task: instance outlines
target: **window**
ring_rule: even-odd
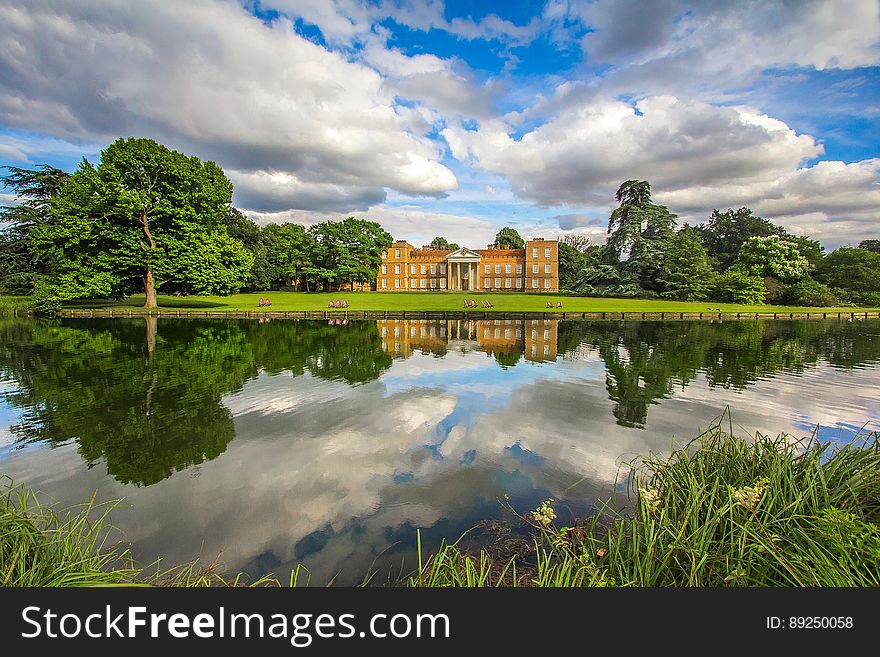
[[[401,255],[401,251],[400,249],[396,249],[395,252],[395,257],[396,259],[400,259]]]
[[[495,278],[494,281],[494,287],[496,288],[500,288],[501,286],[501,279],[499,278]]]
[[[382,254],[382,258],[385,259],[388,257],[387,251],[383,251]]]
[[[431,265],[430,267],[430,271],[431,275],[436,275],[436,265]]]
[[[394,280],[394,287],[396,288],[400,288],[400,279],[396,278]]]
[[[430,281],[430,286],[432,289],[436,289],[437,287],[437,280],[436,278],[432,278]]]
[[[501,266],[500,264],[496,264],[494,268],[495,275],[496,274],[500,274],[501,272]]]
[[[491,279],[489,278],[484,278],[484,288],[489,289],[491,286]],[[488,270],[488,265],[487,268]]]
[[[546,258],[550,258],[551,256],[551,247],[546,247],[544,251],[544,254]]]
[[[506,274],[510,274],[512,268],[510,264],[506,264],[505,267],[505,272]]]
[[[550,274],[552,271],[551,265],[552,264],[549,263],[545,264],[545,272],[546,274]]]
[[[422,278],[420,282],[420,286],[422,289],[426,288],[427,284],[427,280],[428,279]]]
[[[539,251],[538,247],[533,247],[533,251],[532,256],[534,258],[538,258],[538,251]]]
[[[400,264],[396,264],[394,265],[395,269],[394,273],[399,275],[401,272],[401,266]]]
[[[512,284],[512,279],[510,278],[506,278],[505,281],[505,288],[511,288]]]
[[[447,273],[447,269],[446,264],[441,264],[440,267],[440,273],[441,275],[445,275]]]
[[[551,287],[551,278],[550,280],[549,278],[544,280],[544,288],[546,289]]]
[[[388,272],[388,266],[384,264],[382,266],[382,274],[387,274]]]
[[[417,273],[417,269],[416,265],[411,265],[411,274],[415,274]]]
[[[545,356],[549,356],[549,344],[545,344],[543,348],[544,357]]]
[[[532,272],[533,274],[537,274],[539,272],[539,268],[538,264],[533,264],[532,268]]]
[[[539,283],[538,279],[532,279],[532,287],[536,289],[539,287]]]
[[[521,289],[522,287],[522,278],[516,278],[515,283],[516,290],[517,289]]]
[[[427,270],[427,269],[426,265],[421,265],[420,272],[422,275],[426,274]]]
[[[521,264],[517,264],[516,267],[516,272],[517,274],[521,274],[523,270],[523,265]]]
[[[442,289],[446,289],[447,285],[447,281],[445,278],[441,278],[440,281],[440,288]]]
[[[484,267],[484,273],[488,273],[487,274],[491,272],[491,266],[488,264],[487,263]]]
[[[385,278],[381,279],[381,288],[387,288],[387,279],[383,279]]]

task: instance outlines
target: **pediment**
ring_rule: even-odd
[[[449,254],[446,258],[447,261],[460,262],[470,262],[479,261],[481,258],[480,254],[472,250],[465,248],[461,248]]]

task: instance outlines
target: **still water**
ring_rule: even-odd
[[[226,570],[285,573],[298,562],[310,568],[313,583],[357,584],[370,567],[380,570],[410,565],[417,527],[425,545],[434,546],[444,537],[453,539],[482,519],[500,516],[503,497],[522,512],[553,496],[563,522],[612,493],[620,464],[649,451],[662,453],[706,427],[729,407],[741,433],[817,434],[825,440],[848,441],[862,430],[880,430],[880,321],[599,322],[534,320],[241,321],[150,318],[58,321],[0,319],[0,473],[39,489],[48,499],[63,505],[79,504],[96,492],[100,500],[124,498],[127,508],[114,512],[113,520],[142,563],[163,555],[167,564],[219,557]]]

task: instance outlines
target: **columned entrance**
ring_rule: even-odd
[[[480,290],[479,279],[479,266],[481,259],[479,254],[468,249],[460,249],[447,256],[447,289],[451,291],[476,291]]]

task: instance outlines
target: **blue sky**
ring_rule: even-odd
[[[650,180],[655,198],[690,223],[703,222],[712,209],[747,206],[798,233],[810,234],[832,247],[880,235],[880,3],[863,0],[802,1],[563,0],[488,2],[454,0],[214,0],[121,2],[60,0],[0,1],[0,164],[24,167],[44,162],[72,170],[83,156],[97,160],[101,149],[120,136],[145,136],[219,164],[235,184],[234,203],[258,223],[293,221],[307,224],[354,214],[381,222],[394,236],[422,245],[438,234],[475,247],[489,242],[500,227],[513,224],[523,235],[549,237],[575,231],[602,242],[616,189],[627,178]]]

